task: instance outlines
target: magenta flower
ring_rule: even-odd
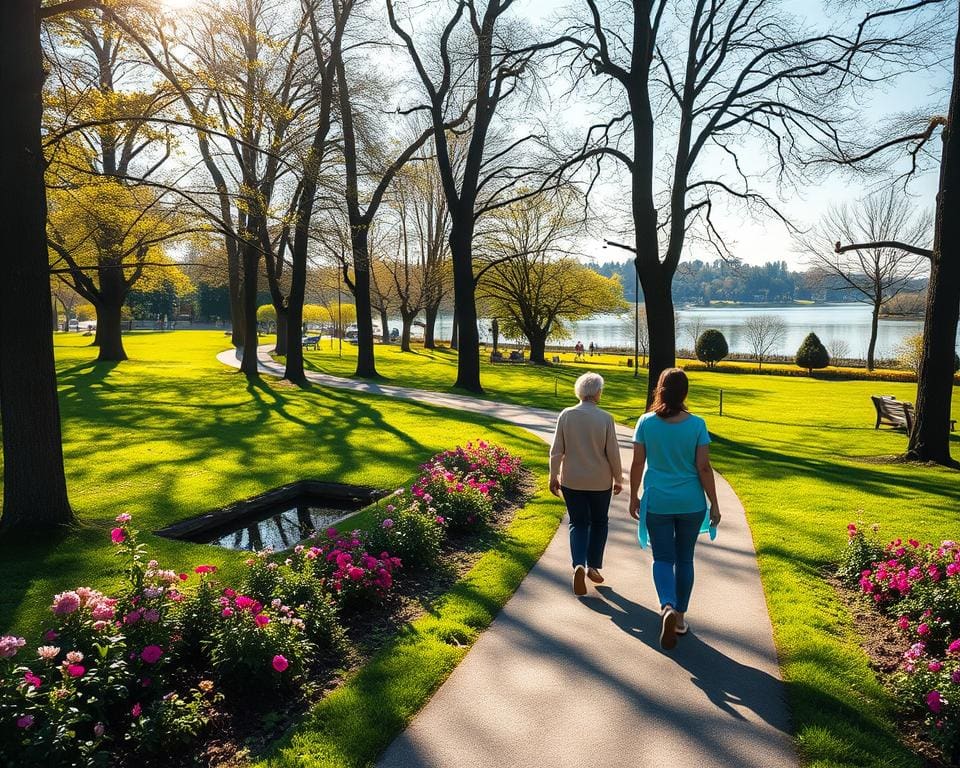
[[[266,615],[261,613],[255,616],[254,619],[258,627],[263,627],[270,623],[270,618]]]
[[[122,528],[117,527],[111,530],[111,539],[114,544],[119,544],[126,540],[126,534]]]
[[[83,676],[86,671],[85,667],[79,664],[69,664],[65,667],[69,676],[75,678],[79,678]]]
[[[951,681],[955,684],[960,684],[960,669],[956,669],[951,674]]]
[[[38,690],[41,686],[42,682],[40,678],[32,673],[30,670],[26,670],[24,674],[24,681],[27,685],[32,686]]]
[[[934,690],[928,693],[926,697],[926,703],[930,711],[938,715],[942,709],[942,701],[940,691]]]
[[[909,629],[909,619],[905,614],[899,618],[897,623],[899,628],[905,631]]]
[[[76,591],[68,591],[55,595],[51,609],[55,615],[60,616],[69,615],[79,609],[81,603],[80,598]]]
[[[213,565],[199,565],[194,568],[194,572],[197,574],[203,574],[214,573],[217,571],[217,567]]]
[[[348,569],[347,574],[351,580],[356,581],[360,581],[363,577],[364,573],[363,569],[355,566],[353,566]]]
[[[925,621],[918,626],[917,630],[917,634],[921,636],[926,636],[930,634],[930,630],[929,626]]]
[[[141,652],[140,656],[143,661],[148,664],[154,664],[158,662],[163,654],[163,649],[157,645],[148,645]]]
[[[960,638],[959,638],[952,641],[948,647],[948,652],[953,655],[960,654]]]
[[[227,618],[233,616],[234,612],[232,608],[228,607],[224,607],[221,613],[222,617]]]
[[[288,668],[289,664],[288,660],[282,655],[278,654],[273,657],[272,661],[272,665],[275,671],[279,673],[283,672]]]
[[[135,718],[139,718],[142,713],[142,707],[140,703],[135,703],[131,710],[131,716]]]
[[[31,715],[26,715],[17,719],[16,724],[18,728],[25,729],[29,729],[34,723],[34,717]]]
[[[943,667],[942,663],[938,661],[931,661],[928,665],[928,671],[936,673],[941,671]]]

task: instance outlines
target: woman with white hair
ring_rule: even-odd
[[[578,377],[574,389],[580,403],[561,412],[550,451],[550,492],[564,499],[569,517],[569,532],[573,571],[573,590],[576,595],[586,595],[586,577],[597,584],[605,581],[600,573],[608,528],[608,511],[612,493],[619,494],[622,489],[622,467],[613,416],[597,407],[605,384],[601,375],[590,372]]]

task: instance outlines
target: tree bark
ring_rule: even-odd
[[[919,369],[916,405],[916,419],[910,438],[907,454],[910,458],[952,466],[960,466],[950,455],[949,423],[954,380],[953,366],[960,308],[960,218],[956,215],[960,207],[960,129],[957,124],[960,110],[960,28],[955,43],[953,82],[947,124],[944,128],[939,190],[937,198],[936,224],[925,318],[923,352]]]
[[[530,352],[529,359],[531,363],[545,364],[545,347],[547,335],[546,332],[539,329],[535,331],[526,333],[530,346]]]
[[[879,316],[882,303],[882,298],[878,298],[874,303],[872,310],[871,321],[871,332],[866,361],[868,371],[873,371],[875,367],[875,353],[878,331]]]
[[[47,208],[41,135],[43,64],[40,41],[39,3],[35,0],[7,0],[0,5],[0,90],[5,96],[8,117],[0,128],[0,196],[0,228],[6,248],[0,263],[0,327],[11,329],[0,345],[0,417],[2,421],[3,463],[3,510],[0,531],[50,534],[53,527],[73,521],[64,474],[60,417],[54,357],[46,225]]]
[[[640,280],[643,291],[649,332],[649,357],[647,403],[648,407],[653,401],[657,383],[662,372],[675,366],[675,342],[674,309],[670,281],[661,279],[658,274],[640,273]]]
[[[402,325],[401,336],[401,352],[412,352],[410,345],[412,326],[417,313],[412,313],[408,311],[401,310]]]
[[[357,320],[357,339],[358,355],[355,376],[363,378],[374,378],[378,376],[375,365],[374,341],[371,298],[371,275],[368,236],[369,226],[352,227],[352,245],[354,268],[354,292]],[[381,330],[389,337],[389,330],[385,327]]]
[[[382,307],[379,311],[381,324],[381,340],[384,345],[389,345],[391,342],[389,327],[388,328],[389,320],[387,310]]]
[[[432,350],[436,348],[435,334],[437,318],[438,317],[440,302],[438,301],[426,305],[424,310],[425,314],[424,343],[424,348]]]
[[[499,329],[499,322],[497,317],[492,319],[491,327],[493,350],[494,353],[498,353],[499,339],[500,334]]]
[[[291,284],[288,300],[285,332],[287,336],[284,379],[300,384],[306,381],[303,364],[303,346],[302,342],[303,326],[303,308],[305,299],[307,268],[305,247],[294,249],[291,267]],[[305,234],[298,231],[297,238]],[[313,187],[311,194],[316,191]]]
[[[97,330],[99,341],[99,352],[97,360],[101,362],[119,362],[127,359],[122,340],[122,303],[110,302],[102,302],[97,307],[98,323]]]
[[[260,252],[255,243],[244,243],[242,248],[243,254],[242,316],[243,338],[243,351],[241,363],[241,371],[246,374],[248,378],[254,378],[258,376],[257,290],[258,285]]]
[[[459,346],[459,323],[457,310],[454,308],[452,319],[451,342],[449,347],[453,350],[458,350]]]

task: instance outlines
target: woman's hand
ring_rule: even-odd
[[[559,480],[555,477],[550,479],[549,490],[554,496],[561,497]]]
[[[711,526],[716,527],[720,524],[721,516],[719,509],[717,505],[712,505],[710,508],[710,513],[709,517]]]
[[[628,508],[630,516],[635,520],[639,520],[639,499],[636,497],[632,497],[629,502]]]
[[[623,487],[621,482],[615,482],[613,485],[613,495],[619,495],[622,491]]]

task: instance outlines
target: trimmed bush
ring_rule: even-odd
[[[701,362],[705,362],[711,368],[715,366],[717,362],[725,358],[729,352],[728,344],[724,336],[719,330],[713,329],[706,329],[697,340],[695,352],[697,357]]]
[[[389,551],[399,558],[406,568],[422,568],[434,565],[438,559],[446,535],[444,518],[439,515],[428,513],[422,504],[416,502],[401,507],[390,503],[385,508],[377,510],[373,520],[378,524],[368,532],[367,540],[370,551],[375,552]]]
[[[830,357],[828,352],[815,333],[810,333],[804,340],[797,352],[796,359],[796,366],[807,369],[811,374],[814,369],[819,369],[826,368],[830,363]]]

